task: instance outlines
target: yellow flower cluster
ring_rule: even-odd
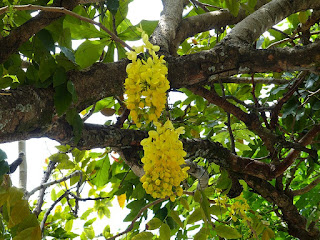
[[[125,80],[125,93],[127,97],[126,103],[133,121],[136,123],[137,127],[141,127],[141,123],[144,119],[146,122],[157,121],[160,116],[163,109],[164,109],[167,97],[165,92],[170,88],[169,83],[166,77],[168,70],[163,55],[159,57],[156,53],[160,48],[151,44],[148,39],[148,35],[140,29],[142,32],[142,39],[145,45],[138,47],[133,47],[134,51],[127,52],[127,58],[133,62],[128,64],[126,69],[128,77]],[[137,57],[139,53],[144,53],[145,49],[148,50],[148,57],[144,60]]]
[[[149,131],[149,137],[141,141],[144,151],[144,156],[142,159],[144,166],[145,175],[139,180],[143,183],[143,187],[149,195],[150,194],[155,198],[162,198],[169,196],[171,201],[175,201],[175,195],[181,196],[183,192],[182,188],[180,186],[181,181],[188,177],[187,171],[189,167],[180,168],[183,163],[184,165],[184,157],[186,153],[183,149],[182,143],[179,139],[180,134],[184,133],[184,128],[182,127],[175,129],[172,124],[168,119],[163,126],[159,123],[155,122],[157,129],[157,131]]]
[[[233,221],[237,221],[237,217],[234,215],[236,214],[240,215],[241,218],[247,222],[250,220],[246,214],[246,213],[250,208],[246,200],[246,199],[243,198],[243,194],[242,194],[236,198],[234,199],[238,201],[236,201],[231,205],[229,215],[232,219]]]

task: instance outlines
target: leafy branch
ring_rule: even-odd
[[[163,198],[155,200],[155,201],[148,204],[140,210],[136,216],[132,221],[128,228],[124,231],[114,236],[107,239],[108,240],[112,240],[131,231],[133,229],[134,225],[134,224],[142,214],[143,212],[152,206],[156,205],[156,204],[160,203],[169,199],[169,197],[165,197],[167,198]]]
[[[79,19],[80,20],[90,23],[99,27],[109,34],[112,40],[118,42],[130,50],[132,50],[132,48],[118,37],[111,31],[102,24],[91,19],[80,15],[64,8],[65,7],[49,7],[37,5],[33,5],[29,4],[30,5],[16,5],[8,6],[0,8],[0,15],[4,14],[4,13],[13,9],[19,11],[33,10],[38,11],[38,10],[42,11],[51,12],[62,13]]]

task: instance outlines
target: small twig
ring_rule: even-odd
[[[223,9],[223,8],[209,4],[200,2],[196,0],[189,0],[191,1],[193,5],[198,6],[204,10],[204,11],[209,12],[211,11],[206,8],[209,7],[214,8],[219,10]]]
[[[92,116],[95,110],[96,103],[94,103],[88,114],[85,115],[82,120],[84,122],[90,117]]]
[[[291,174],[290,178],[286,184],[285,191],[287,191],[288,190],[291,183],[295,177],[295,173],[299,166],[305,159],[302,158],[296,165],[295,167],[290,170],[290,174]]]
[[[40,214],[42,205],[43,205],[45,192],[45,188],[42,188],[39,193],[38,200],[35,209],[34,208],[33,212],[37,217]],[[45,184],[48,180],[50,176],[52,171],[53,171],[56,166],[57,163],[52,161],[50,161],[45,172],[41,181],[41,184]],[[26,193],[30,196],[31,196],[30,193]],[[27,195],[26,198],[27,199],[28,199]]]
[[[71,192],[68,194],[70,195],[74,198],[79,201],[92,201],[103,200],[111,198],[109,197],[101,197],[93,198],[87,197],[89,198],[83,198],[79,197],[73,193]]]
[[[286,38],[273,43],[269,45],[266,49],[272,48],[273,47],[277,45],[279,45],[283,43],[298,39],[299,37],[300,39],[300,36],[296,36],[294,37]],[[320,31],[317,31],[310,33],[310,35],[316,35],[320,33]]]
[[[228,99],[234,100],[236,102],[240,104],[249,109],[254,109],[252,110],[257,111],[259,112],[269,110],[269,111],[273,109],[274,107],[275,106],[263,107],[264,106],[255,107],[255,106],[251,104],[247,104],[244,102],[233,96],[226,95],[225,98]]]
[[[273,84],[280,85],[289,83],[289,80],[286,79],[270,78],[255,77],[255,84]],[[244,83],[249,84],[252,82],[251,77],[224,77],[220,78],[223,83],[229,83],[246,84]],[[214,76],[209,78],[209,81],[213,81],[214,83],[218,83],[218,81],[214,79]]]
[[[112,240],[127,233],[133,229],[134,225],[134,224],[137,220],[142,214],[142,213],[150,207],[167,200],[169,199],[169,197],[165,197],[167,198],[158,199],[153,202],[152,202],[148,204],[140,210],[136,216],[132,221],[128,228],[124,231],[114,236],[107,239],[108,240]]]
[[[1,15],[8,11],[12,9],[19,11],[34,10],[36,11],[41,10],[39,11],[56,12],[61,13],[72,16],[86,22],[90,23],[99,27],[109,34],[111,38],[112,39],[117,42],[118,42],[130,50],[134,50],[133,49],[111,31],[102,24],[93,20],[89,18],[87,18],[76,13],[66,9],[62,7],[49,7],[37,5],[33,5],[29,4],[30,5],[16,5],[8,6],[0,8],[0,15]]]
[[[231,124],[231,120],[230,113],[228,112],[226,112],[227,116],[227,122],[225,124],[227,127],[229,133],[231,148],[232,153],[236,155],[235,144],[235,139],[232,131]],[[219,81],[222,91],[222,97],[225,99],[226,98],[224,86],[221,81]]]
[[[32,195],[37,191],[43,189],[45,189],[55,184],[63,182],[73,177],[78,175],[82,176],[82,171],[78,170],[74,172],[69,175],[62,178],[61,179],[52,181],[47,183],[42,184],[39,186],[35,188],[26,194],[27,198],[28,198]]]
[[[308,95],[306,99],[299,107],[301,107],[305,105],[310,99],[311,97],[319,93],[320,91],[320,89],[316,90],[318,91],[313,92],[309,95]]]
[[[302,82],[308,74],[310,72],[306,71],[302,71],[297,78],[292,87],[290,87],[289,91],[278,101],[271,113],[270,125],[271,129],[274,129],[278,121],[278,116],[282,108],[282,107],[289,99],[297,89]]]
[[[254,73],[253,72],[251,76],[252,86],[252,94],[254,101],[256,109],[257,108],[261,107],[260,106],[260,104],[255,94],[255,86],[256,86]],[[261,111],[260,114],[267,128],[269,129],[270,127],[266,117],[266,115],[264,111]]]
[[[125,121],[127,120],[130,113],[130,110],[126,108],[125,108],[123,112],[120,117],[117,118],[117,121],[114,126],[118,128],[122,128]]]
[[[76,193],[77,198],[75,198],[75,216],[77,216],[79,208],[79,200],[78,200],[80,197],[80,189],[83,179],[82,173],[81,175],[80,173],[80,178],[77,184]]]
[[[288,34],[276,28],[272,27],[271,29],[280,33],[288,38],[291,38]]]
[[[57,204],[65,197],[68,195],[68,191],[67,191],[56,200],[54,202],[50,207],[45,213],[41,222],[40,227],[40,228],[43,234],[45,223],[50,213],[55,206]]]
[[[292,195],[294,196],[301,195],[308,192],[313,188],[319,184],[320,182],[320,177],[319,177],[312,182],[303,188],[300,188],[302,189],[292,191]]]

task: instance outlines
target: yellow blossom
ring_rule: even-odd
[[[183,149],[183,145],[179,139],[179,136],[183,129],[180,128],[176,130],[170,120],[167,120],[164,126],[157,122],[153,122],[157,128],[157,132],[153,130],[149,131],[149,137],[141,141],[144,151],[144,156],[142,159],[144,166],[145,175],[139,180],[143,183],[143,187],[149,195],[151,193],[153,197],[155,196],[163,198],[169,196],[173,202],[176,194],[181,197],[183,191],[179,184],[187,177],[187,171],[189,167],[182,168],[179,166],[185,163],[183,158],[186,154]],[[152,192],[148,190],[152,187]]]
[[[127,97],[126,103],[133,121],[140,127],[142,121],[150,122],[158,120],[165,106],[167,97],[166,92],[170,87],[169,82],[166,77],[168,70],[163,56],[159,56],[155,53],[160,50],[159,46],[155,46],[150,43],[147,34],[141,29],[138,30],[142,32],[142,38],[144,45],[137,47],[133,47],[133,50],[127,53],[127,58],[133,62],[127,65],[126,70],[128,76],[125,80],[125,93]],[[136,57],[146,49],[150,55],[146,60],[140,59]]]

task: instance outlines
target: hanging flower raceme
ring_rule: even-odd
[[[160,116],[163,109],[164,109],[167,97],[166,92],[170,87],[166,76],[168,71],[163,55],[159,57],[156,53],[160,48],[151,44],[148,39],[148,35],[140,29],[142,32],[142,39],[145,45],[138,47],[133,47],[134,51],[127,52],[128,59],[132,61],[126,68],[127,74],[128,76],[125,81],[125,93],[127,97],[126,103],[133,121],[135,122],[138,127],[141,127],[141,123],[144,119],[148,123],[152,121],[157,121]],[[148,57],[145,59],[138,58],[138,54],[142,53],[146,50],[148,50]]]
[[[181,196],[183,192],[182,188],[180,187],[180,183],[188,176],[187,171],[189,167],[180,168],[185,163],[183,158],[187,155],[183,148],[182,142],[178,139],[180,134],[184,133],[184,128],[182,127],[175,129],[172,124],[168,119],[163,126],[159,123],[154,123],[157,128],[157,131],[149,131],[149,137],[141,141],[144,151],[144,156],[142,159],[144,166],[145,175],[141,179],[143,186],[147,193],[152,195],[155,198],[162,198],[169,196],[171,201],[174,201],[176,195]]]

